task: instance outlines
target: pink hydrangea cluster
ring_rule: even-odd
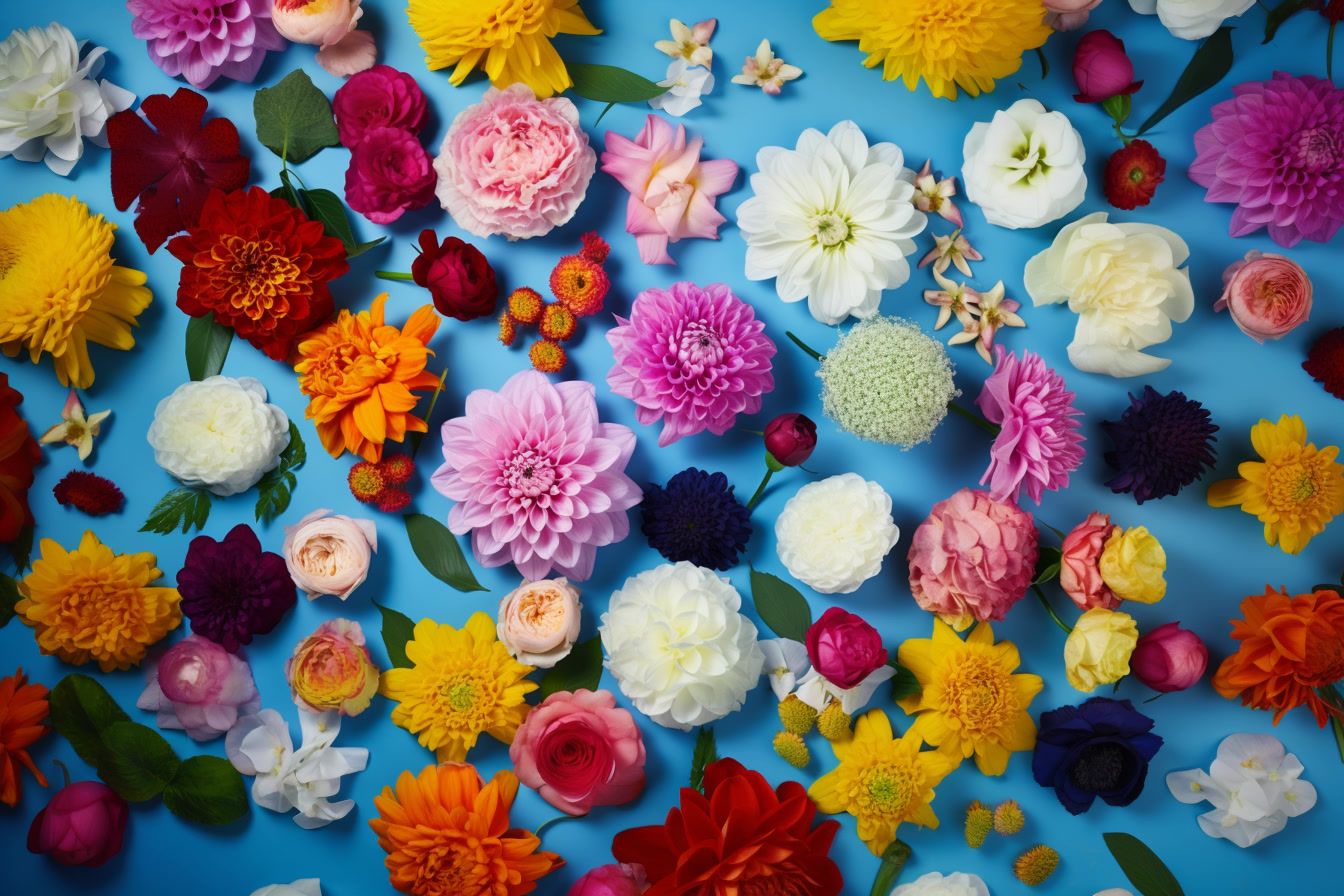
[[[1085,611],[1095,608],[1116,609],[1122,601],[1103,580],[1100,570],[1100,559],[1108,540],[1116,529],[1107,514],[1093,512],[1064,537],[1059,578],[1060,586],[1079,608]]]
[[[333,106],[340,140],[352,153],[345,180],[346,199],[351,208],[376,224],[387,224],[397,220],[407,211],[425,207],[433,201],[436,179],[432,160],[417,136],[427,121],[427,104],[422,90],[410,75],[385,65],[376,65],[351,77],[334,95]]]
[[[224,734],[243,716],[258,712],[261,702],[249,666],[245,660],[200,635],[192,634],[171,647],[149,668],[147,686],[137,701],[139,708],[157,713],[157,723],[160,728],[184,730],[194,741],[206,741]]]
[[[271,0],[127,0],[127,7],[132,15],[132,34],[146,43],[151,60],[170,77],[182,76],[195,88],[207,88],[222,76],[248,84],[256,77],[267,52],[284,50],[286,43],[274,26],[271,17]]]

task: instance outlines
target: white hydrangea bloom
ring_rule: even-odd
[[[976,875],[958,872],[945,875],[938,872],[929,872],[912,881],[898,886],[892,891],[891,896],[990,896],[990,891],[982,879]]]
[[[1138,13],[1149,15],[1156,14],[1163,25],[1173,36],[1188,40],[1197,40],[1210,36],[1228,18],[1240,16],[1255,5],[1255,0],[1129,0],[1131,8]]]
[[[899,530],[892,518],[892,499],[880,486],[853,473],[846,473],[805,485],[789,500],[776,520],[775,529],[778,555],[792,576],[822,594],[851,593],[879,572],[886,556],[899,540]]]
[[[1035,99],[1023,99],[995,113],[991,121],[975,123],[963,142],[964,163],[962,171],[967,198],[980,206],[989,223],[1011,229],[1035,228],[1064,217],[1080,205],[1085,195],[1087,179],[1084,167],[1086,156],[1081,136],[1063,112],[1049,111]]]

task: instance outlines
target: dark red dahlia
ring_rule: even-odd
[[[1137,138],[1112,155],[1108,160],[1105,171],[1104,192],[1109,202],[1116,208],[1130,210],[1150,203],[1158,187],[1164,179],[1166,162],[1149,142]]]
[[[125,502],[124,494],[112,481],[92,473],[76,470],[68,473],[54,486],[53,493],[58,503],[67,507],[72,507],[90,516],[103,516],[120,510]]]
[[[290,577],[284,558],[272,552],[263,551],[255,533],[245,524],[239,524],[219,541],[203,534],[190,541],[183,567],[177,577],[182,613],[190,620],[192,631],[235,653],[255,636],[271,632],[296,602],[296,587]]]
[[[1326,391],[1338,398],[1344,399],[1344,327],[1337,327],[1328,331],[1315,341],[1302,365],[1303,369],[1324,387]]]

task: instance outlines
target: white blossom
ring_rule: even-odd
[[[759,645],[764,657],[763,673],[768,677],[771,687],[777,699],[783,701],[794,689],[798,681],[798,677],[808,671],[810,664],[805,645],[793,639],[779,638],[779,639],[760,641]]]
[[[685,59],[676,58],[669,65],[665,79],[657,84],[668,89],[665,93],[648,100],[650,107],[663,111],[671,116],[680,117],[702,104],[702,96],[713,91],[714,77],[709,69],[690,65]]]
[[[1197,40],[1210,36],[1228,18],[1240,16],[1255,5],[1255,0],[1129,0],[1131,8],[1138,13],[1149,15],[1156,14],[1162,24],[1173,36],[1187,40]]]
[[[1086,154],[1080,134],[1061,111],[1048,111],[1035,99],[1023,99],[995,113],[991,121],[975,123],[964,141],[963,180],[967,198],[980,206],[989,223],[1012,229],[1038,227],[1064,217],[1082,203],[1088,181],[1084,168]]]

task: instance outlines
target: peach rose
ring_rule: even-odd
[[[373,662],[360,625],[355,621],[337,618],[324,623],[311,635],[299,642],[284,669],[295,701],[301,708],[314,712],[337,711],[342,715],[355,716],[368,707],[379,686],[379,670]]]
[[[1279,339],[1307,320],[1312,307],[1313,290],[1311,281],[1301,266],[1285,256],[1251,250],[1244,258],[1228,267],[1223,274],[1224,292],[1213,307],[1215,311],[1228,310],[1237,326],[1247,335],[1261,343],[1268,339]]]
[[[579,593],[564,577],[524,583],[501,600],[497,626],[498,638],[519,662],[539,668],[549,668],[568,655],[580,631],[580,610]]]
[[[372,555],[378,547],[374,521],[334,514],[328,508],[314,510],[295,525],[286,527],[282,553],[292,580],[312,600],[321,595],[332,595],[344,600],[366,579]]]
[[[1087,610],[1097,608],[1114,609],[1120,605],[1121,600],[1104,581],[1100,569],[1100,560],[1106,545],[1113,532],[1118,532],[1120,527],[1112,526],[1109,515],[1093,512],[1067,535],[1063,542],[1059,581],[1061,587],[1080,609]]]
[[[271,18],[276,30],[290,42],[320,46],[317,60],[328,73],[339,76],[349,76],[371,67],[376,59],[376,46],[371,33],[355,30],[363,12],[360,0],[273,0]]]

